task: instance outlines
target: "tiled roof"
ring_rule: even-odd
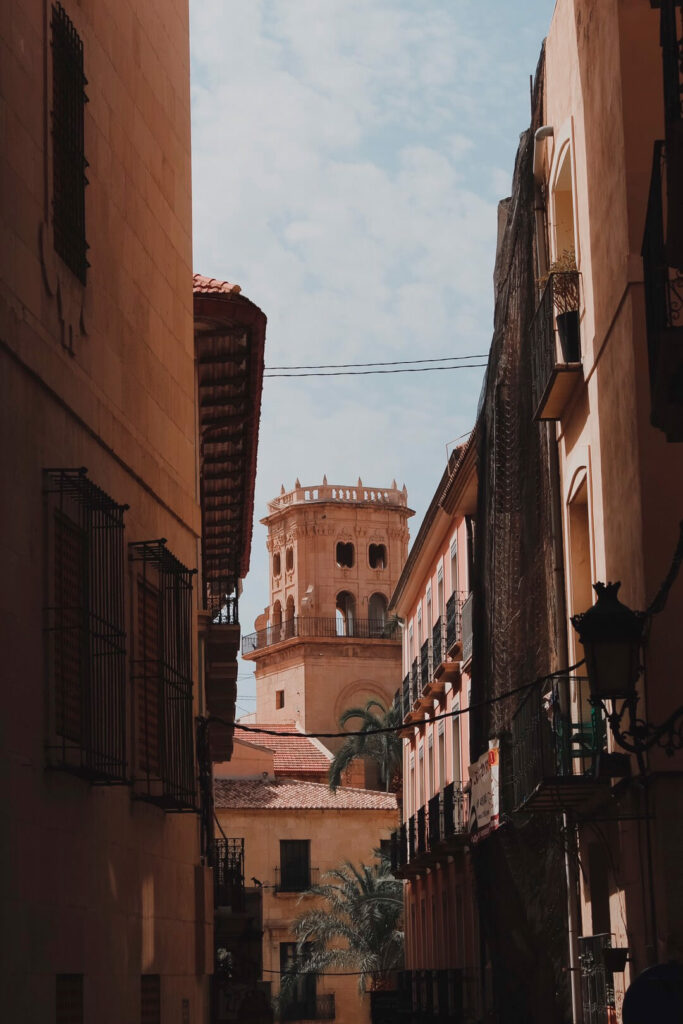
[[[304,735],[296,736],[272,735],[254,732],[242,732],[239,737],[251,743],[266,747],[274,752],[274,775],[304,775],[327,776],[332,756],[322,744]],[[261,727],[279,733],[297,731],[296,723],[280,723],[274,724],[258,723]]]
[[[381,792],[340,786],[334,794],[326,784],[280,778],[271,780],[216,779],[214,783],[215,808],[236,809],[260,808],[277,809],[328,809],[351,810],[397,810],[396,795]]]
[[[225,294],[239,294],[242,288],[238,285],[197,274],[193,274],[193,293],[214,294],[222,293]]]

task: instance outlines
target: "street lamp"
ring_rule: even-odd
[[[659,726],[637,717],[638,696],[636,685],[641,669],[640,656],[646,620],[651,613],[637,612],[624,605],[617,597],[620,582],[606,584],[599,582],[593,586],[598,596],[596,604],[586,611],[572,617],[571,621],[584,648],[591,703],[602,707],[617,744],[625,750],[638,756],[640,760],[645,751],[658,744],[670,755],[683,747],[683,707],[679,707]],[[611,701],[611,711],[607,706],[606,701]],[[628,712],[627,724],[623,719]],[[616,706],[618,701],[622,701],[621,707]]]

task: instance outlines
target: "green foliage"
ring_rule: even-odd
[[[347,709],[340,718],[339,724],[342,729],[350,722],[354,722],[354,731],[361,734],[349,736],[335,756],[329,768],[329,787],[334,792],[340,785],[344,771],[356,758],[369,758],[378,765],[382,784],[387,792],[397,789],[400,782],[402,767],[402,741],[396,731],[371,735],[373,730],[389,728],[396,729],[401,723],[401,712],[399,708],[392,706],[387,710],[381,702],[371,698],[365,706]]]
[[[321,974],[326,971],[358,972],[358,989],[362,995],[368,988],[377,989],[384,985],[390,972],[400,969],[403,964],[404,933],[402,929],[403,897],[403,884],[394,878],[385,860],[378,864],[353,866],[349,861],[339,868],[326,873],[321,884],[311,887],[300,899],[316,897],[324,901],[324,905],[303,914],[293,923],[293,929],[297,937],[298,962],[295,969],[282,976],[278,1003],[281,1009],[296,989],[297,978],[302,974]]]

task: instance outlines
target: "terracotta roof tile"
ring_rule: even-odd
[[[328,809],[351,810],[397,810],[396,795],[375,791],[345,787],[340,787],[335,793],[331,792],[326,784],[280,778],[271,780],[216,779],[214,785],[215,808],[236,809],[260,808],[279,809]]]
[[[274,752],[274,774],[326,776],[332,759],[332,754],[319,742],[305,736],[284,736],[249,732],[242,735],[250,743],[266,747]],[[281,732],[294,732],[297,728],[296,723],[284,723],[268,724],[259,722],[258,725],[266,729]]]
[[[193,293],[214,294],[220,293],[229,294],[239,294],[242,288],[238,285],[197,274],[193,274]]]

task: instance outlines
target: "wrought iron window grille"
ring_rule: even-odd
[[[197,570],[185,567],[166,547],[166,540],[162,539],[129,544],[129,554],[134,573],[133,583],[136,629],[132,669],[135,710],[135,734],[136,764],[134,781],[136,797],[155,803],[167,811],[196,811],[196,778],[193,733],[192,626],[192,578]]]
[[[245,909],[244,847],[244,838],[218,838],[213,842],[211,862],[214,872],[214,903],[216,907],[230,907],[235,913]]]
[[[87,80],[84,74],[83,43],[61,3],[52,4],[51,16],[52,80],[53,94],[52,98],[53,218],[54,247],[57,253],[80,281],[85,285],[88,265],[85,220],[85,190],[87,186],[84,132],[84,111],[88,98],[85,92]]]
[[[44,626],[47,645],[49,723],[47,743],[47,766],[79,774],[95,783],[127,783],[126,738],[126,635],[125,631],[123,521],[128,506],[118,504],[88,478],[86,469],[45,469],[43,490],[46,514],[47,570]]]

